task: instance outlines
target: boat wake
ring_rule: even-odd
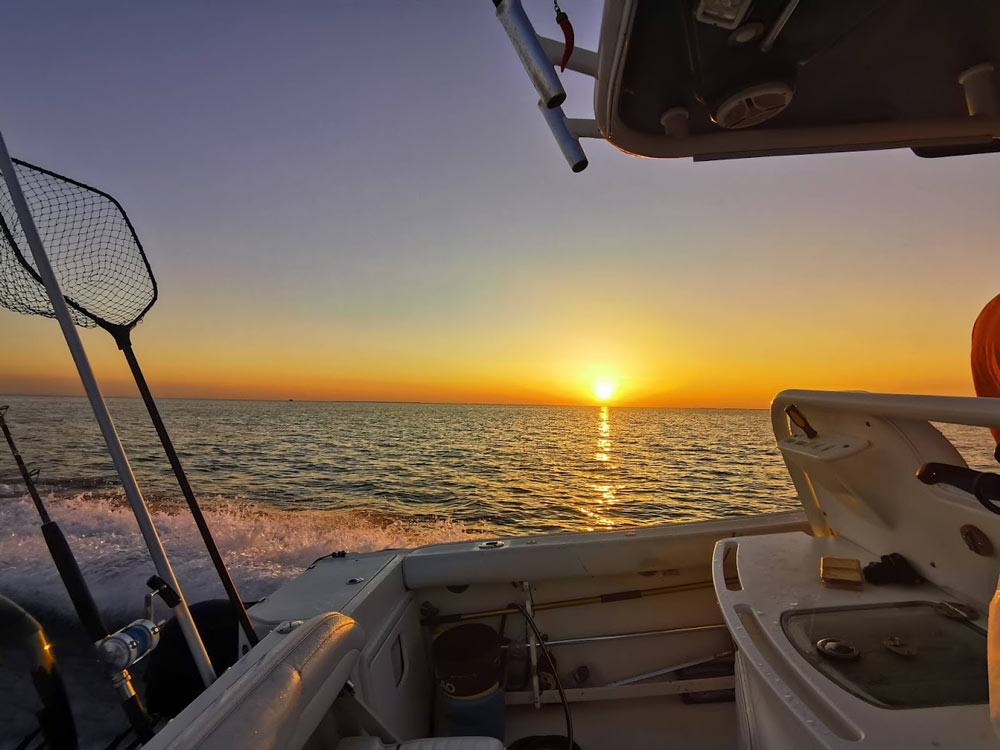
[[[340,550],[360,552],[466,539],[477,534],[457,521],[416,519],[363,510],[289,510],[242,500],[204,498],[203,507],[214,536],[244,600],[251,601],[266,595],[319,557]],[[140,614],[146,579],[155,572],[127,502],[120,493],[93,490],[64,495],[42,492],[51,517],[61,526],[109,627],[129,621]],[[40,617],[76,617],[39,531],[40,522],[28,495],[20,495],[21,487],[0,484],[0,561],[0,591]],[[155,523],[186,597],[191,601],[225,597],[185,504],[169,499],[149,502]]]

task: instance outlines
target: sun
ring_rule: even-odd
[[[612,378],[599,378],[593,382],[593,392],[595,397],[601,401],[609,401],[615,394],[618,387],[617,383]]]

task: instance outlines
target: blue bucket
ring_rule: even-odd
[[[439,690],[437,696],[437,712],[436,735],[448,737],[493,737],[504,742],[505,732],[505,704],[504,693],[497,684],[492,690],[483,696],[472,698],[460,698],[448,695]]]
[[[505,705],[504,694],[500,687],[501,656],[500,639],[495,630],[484,624],[464,624],[446,630],[435,639],[432,649],[432,658],[437,686],[435,720],[437,736],[489,736],[503,741],[505,733],[504,716]]]

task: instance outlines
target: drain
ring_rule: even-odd
[[[890,651],[898,655],[906,657],[911,657],[916,656],[917,652],[916,648],[912,646],[900,637],[896,636],[890,636],[882,641],[882,645]]]
[[[816,649],[821,655],[832,660],[849,661],[857,659],[860,655],[860,651],[850,642],[836,638],[824,638],[816,642]]]

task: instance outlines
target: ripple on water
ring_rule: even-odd
[[[795,495],[774,444],[767,411],[276,402],[164,400],[160,406],[198,494],[241,499],[267,507],[323,510],[381,509],[403,519],[420,517],[431,509],[442,518],[499,534],[618,527],[795,508]],[[40,468],[56,496],[113,489],[116,482],[85,399],[9,397],[10,417],[28,461]],[[108,400],[145,494],[162,501],[177,497],[177,490],[139,401],[128,399]],[[958,434],[957,443],[974,465],[980,453],[989,464],[988,433],[971,429]]]

